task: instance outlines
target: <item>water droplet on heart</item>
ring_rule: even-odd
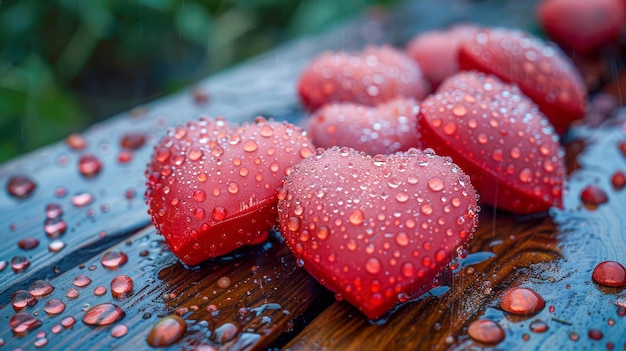
[[[305,147],[304,147],[300,149],[299,152],[300,157],[304,159],[313,154],[314,154],[314,152],[311,148]]]
[[[612,175],[611,180],[611,182],[614,189],[618,191],[625,187],[626,185],[626,175],[621,171],[617,171]]]
[[[521,152],[519,148],[515,147],[514,147],[510,150],[510,154],[511,158],[515,159],[519,159],[520,155],[521,157]]]
[[[280,168],[278,164],[279,163],[273,162],[274,163],[270,164],[270,170],[273,172],[278,172],[278,171]]]
[[[205,215],[205,210],[202,208],[199,207],[194,209],[193,214],[196,219],[200,220],[204,219]]]
[[[456,105],[452,110],[453,114],[458,117],[463,117],[467,114],[467,110],[465,106],[461,105]]]
[[[105,253],[101,259],[102,266],[110,270],[116,269],[125,264],[128,260],[128,256],[124,252],[120,251],[113,250]]]
[[[35,329],[42,325],[41,320],[37,319],[30,314],[25,312],[18,312],[11,318],[9,322],[9,326],[12,331],[15,335],[23,335],[30,331]]]
[[[386,162],[387,158],[386,156],[381,154],[378,154],[373,157],[373,162],[375,166],[383,166]]]
[[[444,134],[449,135],[447,136],[453,135],[456,131],[456,124],[452,123],[453,122],[449,122],[444,125],[443,130]]]
[[[261,128],[260,131],[260,135],[264,137],[269,137],[273,136],[274,132],[274,130],[272,126],[268,124],[264,124]]]
[[[36,297],[43,297],[49,295],[54,289],[54,287],[48,282],[44,280],[36,280],[30,285],[29,290],[30,294],[31,294]]]
[[[489,344],[496,344],[500,342],[504,339],[505,335],[503,330],[498,324],[493,321],[484,319],[472,322],[468,328],[468,334],[473,340],[484,343]]]
[[[321,240],[323,240],[327,239],[330,231],[328,227],[324,225],[323,225],[319,227],[316,232],[317,237]]]
[[[287,229],[294,232],[298,231],[300,227],[300,219],[297,217],[289,217],[287,221]]]
[[[125,336],[128,332],[128,328],[126,325],[122,324],[118,324],[111,329],[111,335],[112,337],[119,338]]]
[[[500,149],[495,149],[492,153],[492,159],[497,162],[501,162],[503,159],[503,151]]]
[[[78,167],[79,167],[79,171],[83,176],[88,177],[93,177],[97,175],[101,171],[102,167],[102,163],[100,161],[97,157],[93,155],[88,154],[80,157]]]
[[[530,323],[529,328],[532,332],[538,333],[542,333],[546,332],[549,328],[548,324],[544,321],[540,319],[535,319],[537,320],[534,320]]]
[[[227,215],[227,212],[225,208],[219,206],[214,208],[213,207],[212,214],[213,219],[220,221],[225,219]]]
[[[247,176],[249,174],[249,170],[247,168],[243,167],[241,168],[240,169],[239,174],[243,177]]]
[[[16,310],[21,310],[29,306],[32,306],[36,304],[38,300],[28,291],[24,290],[16,290],[12,295],[11,299],[11,303],[15,311]]]
[[[48,248],[50,252],[58,252],[62,250],[65,246],[65,242],[64,242],[60,240],[54,240],[49,243]]]
[[[601,340],[603,337],[604,336],[602,331],[598,329],[590,329],[588,333],[589,338],[593,340]]]
[[[258,148],[258,144],[253,140],[247,140],[243,145],[243,147],[244,151],[249,152],[253,152],[257,150]]]
[[[90,284],[92,281],[90,278],[84,275],[78,275],[73,279],[72,284],[77,287],[84,287]]]
[[[626,287],[626,269],[623,265],[618,262],[614,261],[605,261],[598,264],[594,269],[592,274],[592,278],[594,282],[601,285],[611,287]]]
[[[192,148],[189,152],[187,157],[190,161],[194,162],[200,160],[204,155],[204,154],[200,149],[196,148]]]
[[[7,190],[10,195],[16,198],[20,199],[28,197],[36,188],[36,184],[26,176],[14,176],[9,179],[7,186]]]
[[[36,248],[39,244],[39,240],[33,237],[27,237],[18,241],[18,247],[21,249],[26,250],[30,250]]]
[[[442,179],[438,177],[434,177],[430,179],[429,178],[428,185],[429,189],[436,192],[442,191],[444,187],[444,183]]]
[[[409,197],[405,192],[398,192],[395,196],[396,200],[401,203],[404,203],[408,201]]]
[[[364,219],[364,212],[358,209],[350,213],[349,218],[349,222],[354,225],[357,226],[362,224]]]
[[[372,274],[376,274],[379,273],[382,267],[379,259],[375,257],[371,257],[369,258],[368,258],[365,264],[365,267],[366,271]]]
[[[124,311],[119,307],[113,304],[109,303],[104,303],[95,306],[87,310],[82,320],[86,325],[98,326],[107,325],[111,324],[123,318],[125,315]]]
[[[157,347],[163,347],[173,345],[181,339],[186,331],[186,323],[183,319],[176,315],[171,315],[163,318],[154,325],[150,331],[147,338],[147,342],[150,346]]]
[[[410,241],[409,236],[404,232],[400,232],[395,236],[395,240],[398,245],[402,247],[405,247],[409,245]]]
[[[526,288],[513,288],[506,291],[502,297],[500,303],[502,309],[510,313],[518,315],[525,315],[527,316],[535,314],[545,307],[545,300],[537,293],[534,290]]]
[[[134,281],[129,277],[124,275],[120,275],[113,278],[111,282],[111,293],[113,297],[117,299],[121,299],[127,297],[132,291],[134,287]]]
[[[122,139],[120,141],[120,146],[123,148],[133,150],[138,150],[145,144],[146,138],[145,134],[132,132],[130,132],[123,135]]]
[[[59,218],[53,218],[47,219],[44,223],[44,230],[48,237],[52,238],[56,238],[63,234],[67,229],[67,223],[63,219]]]
[[[46,205],[45,211],[47,219],[55,219],[61,217],[63,213],[62,207],[58,204],[51,203],[51,204]]]
[[[62,326],[67,329],[68,328],[72,327],[75,323],[76,321],[74,317],[70,316],[63,318],[60,323],[61,323]]]
[[[71,149],[76,150],[81,150],[85,148],[87,144],[86,140],[83,136],[79,134],[73,133],[66,137],[65,141],[66,143]]]
[[[86,206],[90,204],[94,201],[94,199],[93,195],[87,192],[80,192],[82,193],[78,193],[72,197],[71,201],[74,206],[77,207],[82,207]]]
[[[229,193],[234,194],[236,194],[238,192],[239,188],[238,184],[234,183],[230,183],[228,186],[228,189]]]
[[[65,303],[60,300],[56,299],[52,299],[47,301],[44,307],[44,311],[48,314],[50,315],[54,315],[62,313],[65,309],[66,307]]]
[[[30,260],[28,260],[25,256],[17,255],[19,256],[14,256],[11,261],[11,266],[14,273],[18,273],[23,271],[27,269],[30,265]]]
[[[530,183],[532,180],[532,172],[530,169],[526,168],[525,168],[521,170],[519,174],[519,180],[523,183]]]
[[[608,202],[608,198],[606,193],[600,188],[594,185],[590,185],[583,189],[580,195],[581,199],[585,205],[589,208],[594,208],[601,204]]]

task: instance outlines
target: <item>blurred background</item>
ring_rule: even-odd
[[[296,37],[320,32],[358,15],[370,7],[392,6],[401,0],[306,0],[302,1],[274,0],[0,0],[0,162],[85,129],[89,125],[140,104],[174,92],[218,71]]]

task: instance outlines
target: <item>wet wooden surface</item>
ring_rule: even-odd
[[[479,229],[469,247],[469,254],[457,270],[440,278],[440,286],[418,299],[403,304],[383,322],[371,323],[346,302],[337,301],[297,265],[276,234],[268,244],[238,252],[235,256],[209,262],[191,269],[180,265],[150,224],[143,198],[143,172],[153,146],[165,129],[202,115],[223,116],[233,121],[252,120],[257,114],[296,122],[303,117],[295,91],[295,82],[302,68],[313,56],[325,50],[362,47],[366,43],[404,43],[417,32],[461,21],[476,21],[483,24],[515,26],[535,31],[532,6],[512,1],[476,1],[447,0],[414,2],[389,14],[374,10],[361,20],[321,36],[303,39],[203,81],[189,90],[121,114],[84,132],[87,148],[75,151],[62,141],[0,166],[0,239],[0,349],[34,349],[37,342],[48,341],[41,349],[149,349],[147,333],[163,317],[177,313],[187,322],[185,335],[172,349],[369,349],[392,350],[434,349],[438,350],[489,349],[626,349],[626,321],[617,303],[626,306],[626,296],[622,290],[601,288],[590,280],[594,265],[605,260],[626,261],[626,194],[611,187],[610,177],[616,170],[626,170],[626,158],[616,145],[626,139],[624,120],[617,119],[598,128],[577,128],[567,137],[585,145],[570,175],[564,210],[553,210],[547,218],[520,218],[485,207],[481,212]],[[42,325],[24,335],[13,335],[8,323],[16,313],[11,304],[12,293],[42,278],[56,289],[23,311],[42,321]],[[535,316],[513,317],[500,309],[499,300],[505,290],[517,286],[530,287],[545,297],[546,307]],[[495,346],[477,343],[467,336],[467,326],[476,319],[491,319],[504,328],[506,339]],[[47,249],[52,240],[44,232],[47,204],[60,204],[68,230],[56,239],[66,244],[58,253]],[[88,326],[81,321],[86,310],[101,303],[113,303],[124,309],[125,317],[109,326]],[[119,163],[120,141],[126,133],[141,131],[149,138],[128,163]],[[38,184],[34,192],[26,199],[14,199],[5,189],[10,178],[21,173]],[[593,211],[582,204],[579,192],[591,183],[607,191],[610,200]],[[78,159],[89,152],[101,160],[104,168],[96,177],[86,178],[78,174]],[[134,281],[133,291],[122,299],[111,294],[111,279],[124,274]],[[105,253],[124,252],[129,261],[112,271],[100,264]],[[43,308],[53,298],[67,304],[62,314],[48,315]],[[25,271],[13,272],[10,261],[20,255],[31,261]],[[94,197],[93,203],[78,207],[71,203],[74,195],[86,192]],[[28,250],[19,249],[18,241],[27,237],[39,239],[38,247]],[[531,322],[542,319],[549,327],[544,333],[530,331]],[[116,325],[127,325],[129,333],[117,339],[110,334]],[[56,333],[55,326],[71,315],[77,323]],[[91,284],[78,288],[71,282],[81,274],[90,277]],[[599,341],[589,338],[588,332],[598,328],[604,335]],[[194,98],[194,89],[209,96],[205,102]],[[93,292],[100,285],[108,290],[100,297]],[[80,292],[76,298],[66,297],[71,288]]]

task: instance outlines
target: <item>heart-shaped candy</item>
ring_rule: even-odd
[[[285,180],[283,190],[279,190],[279,213],[280,227],[288,245],[305,269],[325,286],[356,306],[369,318],[377,318],[393,307],[403,298],[429,286],[435,277],[457,254],[457,249],[470,239],[477,223],[476,194],[467,175],[448,158],[437,156],[430,149],[423,152],[415,149],[386,156],[382,155],[370,156],[346,147],[340,148],[335,147],[319,153],[301,162]]]
[[[154,154],[145,174],[148,178],[146,196],[152,221],[159,232],[163,234],[172,252],[187,265],[194,265],[204,260],[226,254],[242,246],[260,243],[267,239],[269,229],[276,223],[276,189],[282,185],[282,180],[290,171],[292,166],[313,153],[313,147],[303,131],[291,124],[268,121],[259,117],[254,122],[232,127],[223,118],[213,119],[203,117],[198,121],[194,121],[170,130],[155,148]]]

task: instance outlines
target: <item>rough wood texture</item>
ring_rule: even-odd
[[[357,22],[318,37],[308,38],[277,49],[255,60],[199,83],[196,88],[208,93],[208,102],[195,102],[191,89],[119,115],[84,132],[88,148],[77,152],[60,142],[0,166],[0,183],[4,188],[11,176],[24,173],[38,184],[30,198],[17,200],[0,190],[0,261],[10,261],[0,272],[0,343],[3,349],[34,348],[44,331],[48,349],[149,349],[146,339],[151,327],[162,317],[177,312],[187,321],[187,333],[172,349],[248,349],[281,348],[297,350],[320,349],[528,349],[601,349],[626,347],[625,319],[615,303],[626,304],[626,297],[621,290],[601,288],[591,281],[591,272],[597,263],[610,259],[624,262],[626,251],[624,208],[626,192],[613,190],[609,178],[617,169],[626,170],[626,160],[616,143],[626,140],[624,120],[616,120],[598,129],[579,128],[570,133],[571,145],[584,149],[576,162],[568,162],[577,171],[571,175],[564,209],[551,211],[551,218],[518,218],[483,207],[478,232],[457,272],[441,276],[440,286],[423,297],[404,304],[383,323],[372,324],[347,303],[328,301],[329,294],[293,262],[293,257],[275,237],[268,245],[243,251],[232,257],[207,263],[189,270],[176,261],[150,225],[142,197],[144,186],[143,170],[154,145],[165,129],[203,114],[222,115],[233,121],[249,120],[258,114],[296,122],[303,117],[295,92],[295,82],[302,68],[313,56],[325,50],[362,47],[366,43],[403,43],[417,32],[461,21],[520,27],[535,31],[532,3],[512,1],[418,1],[402,6],[391,14],[373,11]],[[7,325],[14,314],[10,297],[17,289],[27,289],[35,279],[47,279],[56,290],[24,310],[42,320],[43,325],[23,336],[13,336]],[[547,307],[533,317],[512,317],[499,308],[499,300],[506,289],[517,286],[531,287],[544,297]],[[46,204],[60,203],[69,229],[58,238],[67,244],[63,250],[54,254],[46,248],[51,241],[43,231]],[[467,336],[467,327],[473,320],[487,318],[495,321],[505,329],[506,339],[495,347],[474,342]],[[85,308],[107,302],[118,304],[126,313],[125,318],[111,326],[90,327],[81,322]],[[124,133],[139,131],[148,135],[146,145],[133,152],[133,160],[122,165],[117,158]],[[593,183],[607,191],[610,201],[594,210],[586,208],[579,198],[582,188]],[[103,171],[93,179],[80,176],[76,167],[80,155],[92,153],[103,161]],[[134,280],[134,291],[124,299],[113,298],[110,283],[116,275],[127,275]],[[129,262],[113,272],[102,267],[99,259],[112,249],[127,253]],[[48,316],[42,309],[50,299],[60,299],[68,305],[62,314]],[[11,270],[10,260],[20,254],[32,261],[29,268],[17,274]],[[85,191],[94,195],[94,202],[81,208],[71,204],[72,195]],[[53,326],[69,315],[78,320],[74,326],[53,334]],[[38,238],[40,246],[27,251],[18,248],[18,240],[27,237]],[[530,331],[529,324],[540,318],[550,327],[544,334]],[[128,334],[118,339],[110,336],[113,325],[128,325]],[[84,288],[74,287],[71,281],[82,273],[93,280]],[[586,336],[591,328],[603,331],[603,338],[595,341]],[[66,292],[73,287],[81,293],[77,298],[66,298]],[[94,287],[101,285],[108,289],[105,295],[95,296]],[[59,196],[56,190],[63,188],[68,195]],[[616,84],[611,92],[621,93]]]

